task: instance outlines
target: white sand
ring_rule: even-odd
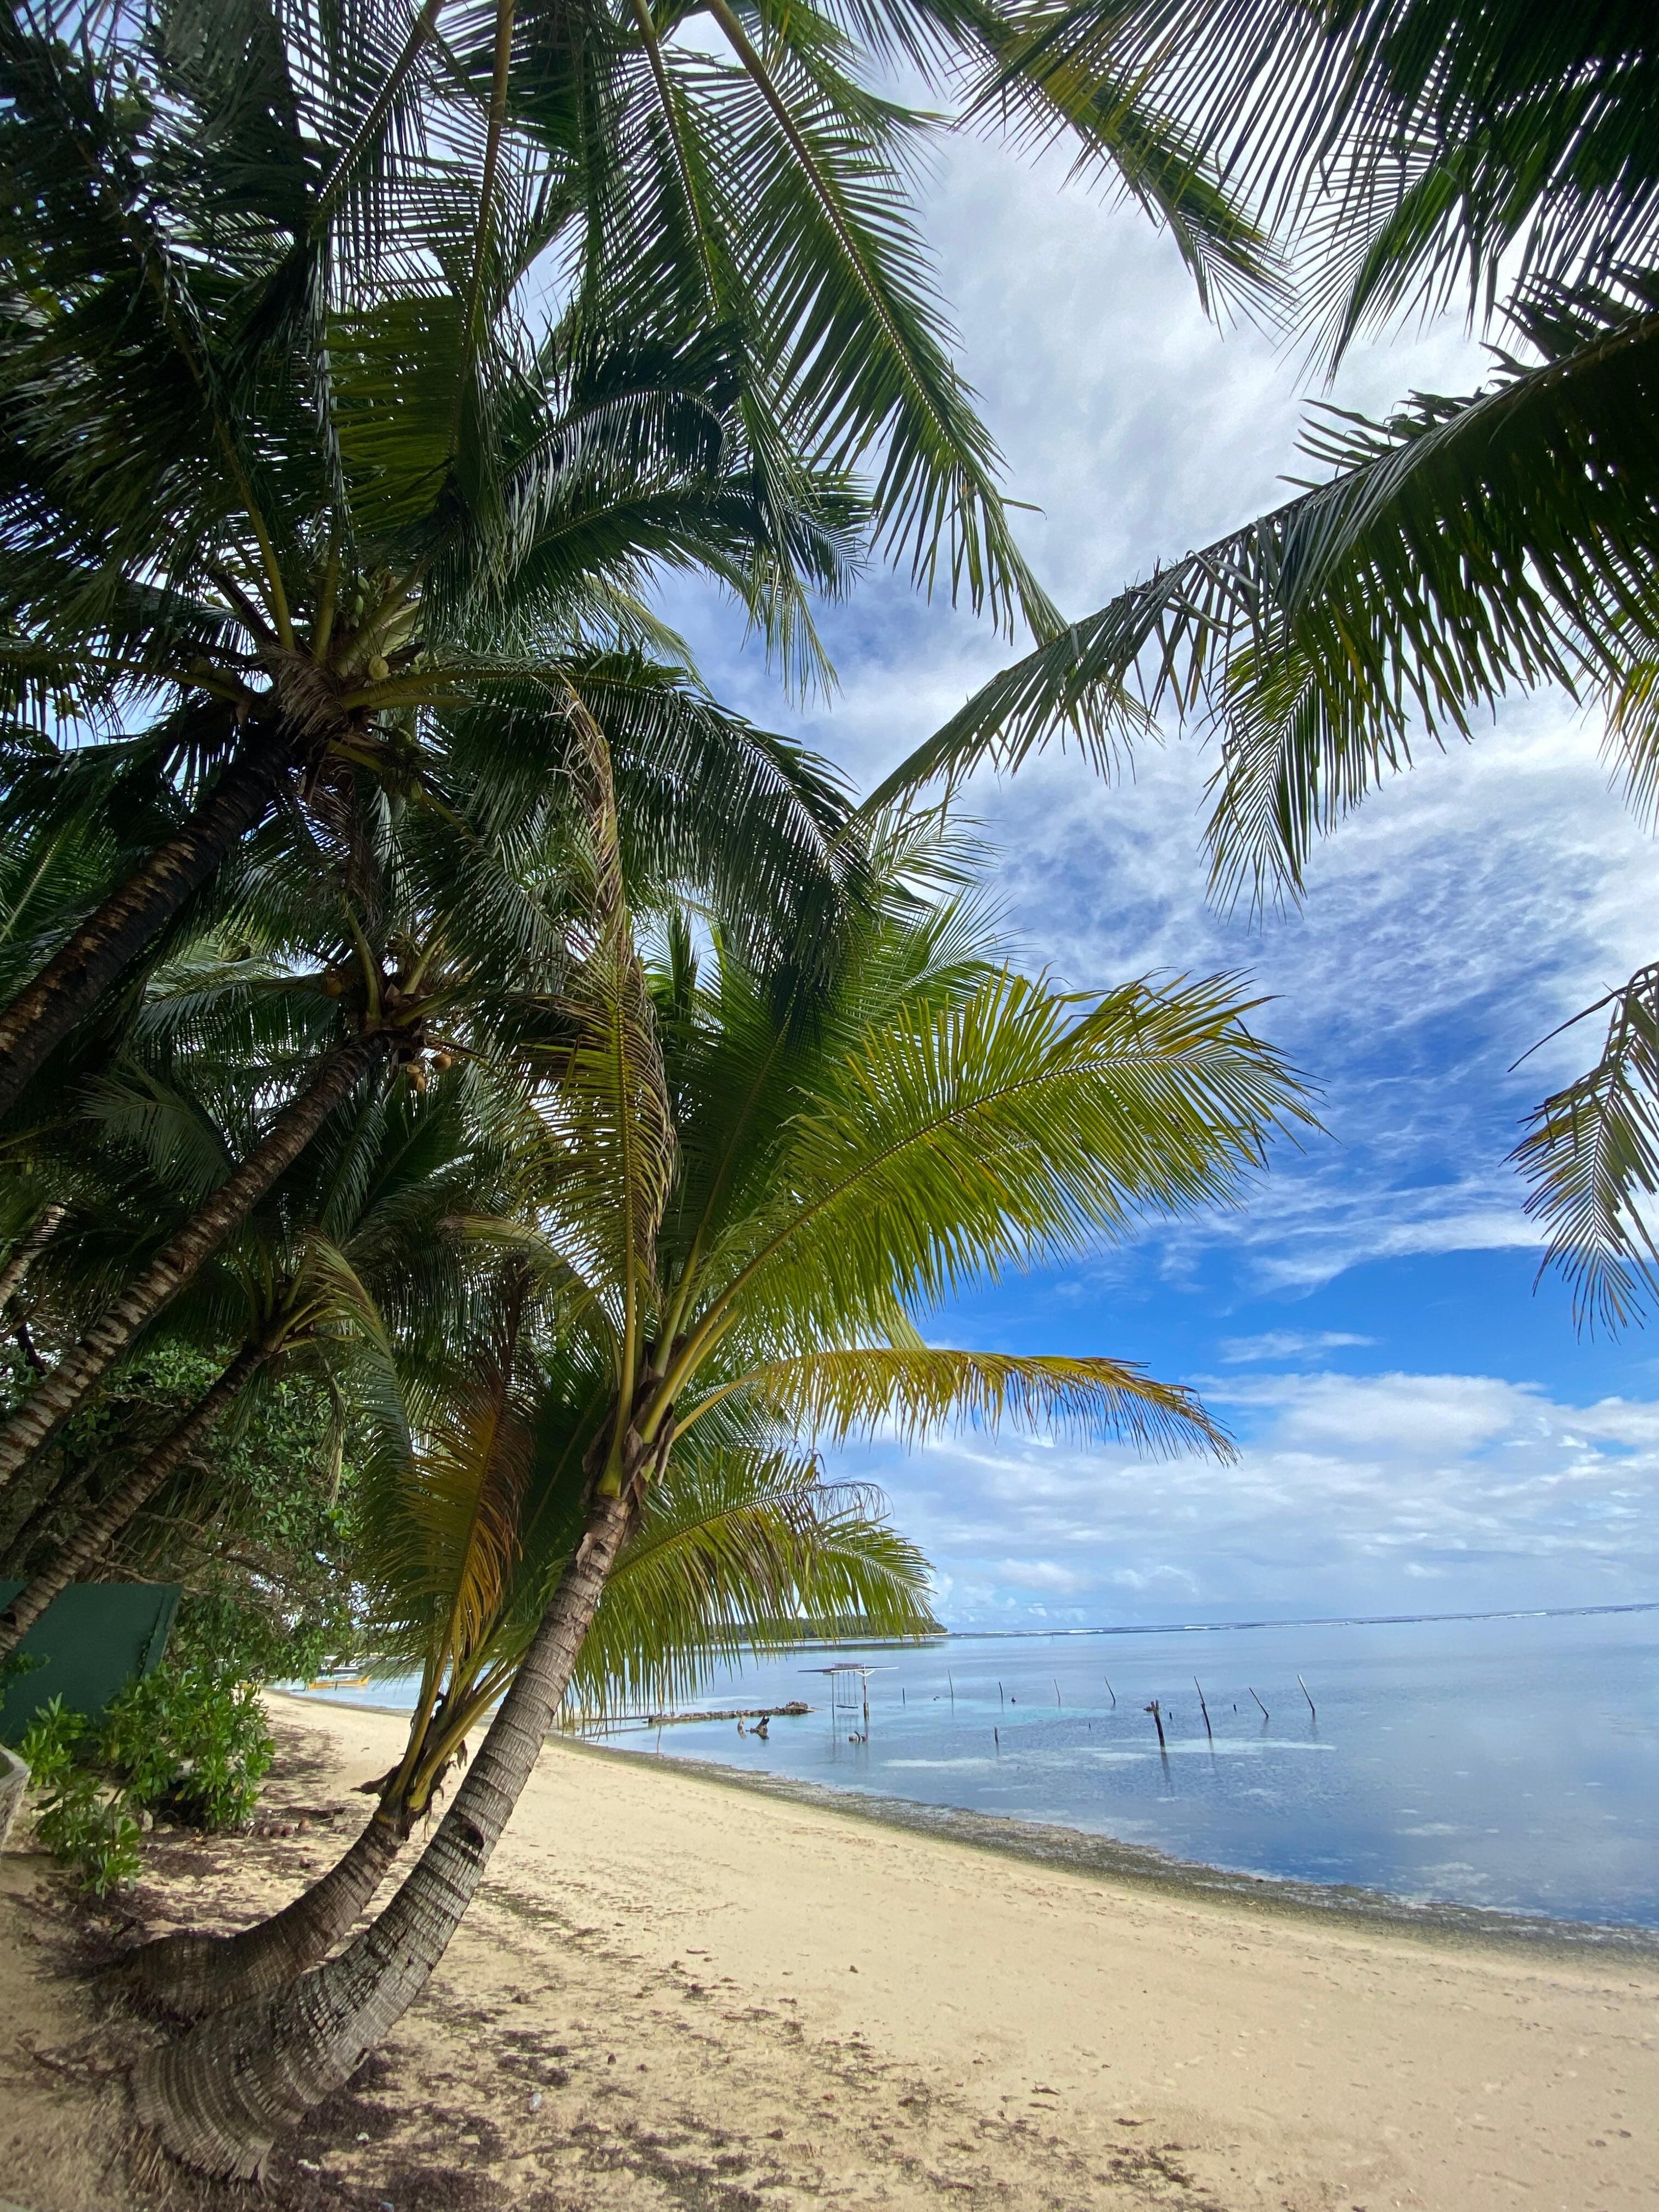
[[[691,2205],[713,2212],[771,2205],[1073,2207],[1166,2203],[1196,2208],[1557,2208],[1659,2207],[1659,1973],[1650,1963],[1395,1933],[1041,1866],[721,1784],[659,1762],[619,1758],[550,1745],[492,1866],[487,1888],[424,2001],[362,2079],[271,2170],[276,2203],[463,2208]],[[0,2126],[0,2191],[40,2212],[78,2212],[99,2156],[100,2206],[155,2201],[116,2172],[112,2092],[35,2068],[60,2152],[43,2161],[12,2126]],[[175,1850],[143,1893],[149,1918],[228,1925],[279,1900],[340,1846],[315,1826],[289,1839]],[[403,1734],[394,1717],[271,1700],[288,1753],[289,1802],[358,1808],[349,1786],[390,1765]],[[60,2042],[68,2031],[61,1963],[49,1942],[9,1966],[0,1999],[0,2096],[29,2077],[28,2063],[3,2044],[31,2007]],[[7,1856],[12,1892],[33,1863]]]

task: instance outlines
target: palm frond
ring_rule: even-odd
[[[1206,311],[1220,315],[1234,307],[1277,318],[1289,305],[1287,276],[1274,242],[1219,162],[1162,105],[1156,74],[1137,58],[1121,61],[1097,33],[1079,39],[1085,11],[1061,7],[1020,7],[1008,12],[979,9],[975,27],[984,44],[984,62],[967,111],[970,118],[1002,129],[1033,152],[1072,144],[1075,174],[1103,180],[1165,228],[1188,265]]]
[[[1295,894],[1310,845],[1386,775],[1410,763],[1413,732],[1468,734],[1476,714],[1510,689],[1553,682],[1607,701],[1621,720],[1630,775],[1640,788],[1652,741],[1638,679],[1659,629],[1654,557],[1658,544],[1659,313],[1579,300],[1565,350],[1534,368],[1510,363],[1489,390],[1461,401],[1423,397],[1384,424],[1332,414],[1310,446],[1337,473],[1270,514],[1159,573],[997,678],[880,787],[872,806],[941,772],[957,778],[984,757],[1011,768],[1055,732],[1133,733],[1125,697],[1210,714],[1224,734],[1209,836],[1218,888]]]
[[[630,1368],[655,1265],[656,1238],[673,1173],[675,1133],[660,1059],[647,979],[636,950],[623,878],[609,755],[603,736],[579,702],[572,701],[572,725],[580,744],[575,766],[587,835],[588,919],[580,930],[571,979],[561,1000],[572,1038],[561,1054],[544,1198],[557,1226],[554,1234],[614,1291],[624,1371]]]
[[[805,1354],[759,1366],[720,1389],[751,1399],[804,1434],[840,1443],[854,1434],[890,1429],[912,1442],[951,1423],[993,1429],[1003,1424],[1085,1441],[1128,1442],[1139,1449],[1202,1449],[1229,1458],[1232,1447],[1193,1392],[1181,1386],[1160,1382],[1133,1364],[1098,1357],[1013,1356],[931,1347],[917,1342],[904,1346],[867,1346]],[[681,1413],[681,1427],[696,1422],[702,1406]]]
[[[897,1014],[822,1073],[816,1095],[799,1100],[774,1170],[780,1195],[775,1210],[763,1202],[714,1249],[726,1284],[710,1293],[713,1308],[783,1328],[847,1329],[862,1314],[883,1322],[892,1304],[916,1309],[1002,1269],[1101,1237],[1121,1237],[1151,1214],[1229,1200],[1261,1164],[1269,1137],[1310,1118],[1293,1073],[1245,1026],[1250,1005],[1229,977],[1160,988],[1133,984],[1089,1004],[1015,975],[1000,975],[949,1006]]]
[[[691,1694],[715,1668],[823,1638],[914,1638],[938,1632],[927,1600],[927,1563],[886,1522],[884,1501],[870,1486],[824,1482],[816,1462],[787,1453],[696,1449],[690,1439],[647,1503],[642,1522],[615,1569],[573,1677],[569,1707],[586,1718],[654,1708]]]
[[[1595,1066],[1542,1103],[1530,1116],[1530,1131],[1511,1157],[1532,1187],[1526,1210],[1549,1232],[1544,1266],[1561,1272],[1572,1289],[1576,1320],[1583,1327],[1618,1329],[1642,1318],[1659,1295],[1659,1242],[1656,1241],[1654,1205],[1659,1195],[1659,964],[1646,966],[1620,989],[1576,1019],[1613,1007],[1602,1051]]]
[[[1128,81],[1268,228],[1289,232],[1306,258],[1309,297],[1334,358],[1367,319],[1407,312],[1432,313],[1463,296],[1474,319],[1491,316],[1507,275],[1553,285],[1604,283],[1617,267],[1650,259],[1659,235],[1659,136],[1653,121],[1659,64],[1641,0],[1622,0],[1589,14],[1559,0],[1474,9],[1449,0],[1084,0],[1039,16],[1049,69],[1083,86]]]

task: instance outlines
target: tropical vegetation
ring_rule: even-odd
[[[213,2172],[252,2172],[277,2133],[335,2087],[418,1995],[471,1899],[575,1672],[586,1637],[653,1493],[673,1495],[676,1455],[761,1436],[841,1438],[885,1425],[917,1436],[945,1419],[1023,1420],[1153,1444],[1221,1448],[1224,1441],[1190,1394],[1114,1359],[1012,1357],[928,1346],[915,1322],[950,1288],[1128,1229],[1147,1215],[1229,1199],[1259,1165],[1270,1135],[1303,1112],[1291,1073],[1245,1027],[1246,1005],[1225,979],[1155,991],[1139,984],[1084,1000],[1010,971],[971,896],[921,893],[945,860],[931,824],[896,822],[872,843],[861,896],[806,961],[792,946],[763,965],[716,934],[703,963],[685,917],[666,916],[661,962],[643,959],[622,883],[605,785],[597,778],[593,866],[584,940],[562,998],[572,1029],[556,1082],[546,1092],[535,1233],[512,1250],[557,1315],[556,1375],[537,1421],[553,1457],[550,1492],[574,1508],[541,1575],[507,1691],[432,1840],[368,1935],[278,1994],[233,2007],[145,2063],[134,2079],[140,2112],[176,2151]],[[420,1716],[393,1797],[443,1756]],[[501,1349],[489,1370],[498,1398],[508,1385]]]
[[[1306,1108],[1235,977],[1073,992],[1012,965],[945,817],[859,807],[826,764],[718,705],[651,605],[665,569],[712,579],[793,685],[829,680],[811,612],[878,556],[1047,641],[1059,623],[1008,529],[994,449],[954,363],[909,198],[913,160],[934,120],[890,95],[883,74],[902,64],[969,118],[994,102],[1037,139],[1059,131],[1172,230],[1206,300],[1277,297],[1277,260],[1200,143],[1132,74],[1081,94],[1036,57],[1018,9],[901,0],[823,9],[289,0],[23,5],[0,28],[0,681],[6,712],[0,939],[0,1285],[19,1354],[0,1439],[0,1510],[24,1585],[0,1626],[9,1652],[72,1577],[191,1563],[202,1602],[299,1617],[258,1562],[228,1589],[214,1571],[239,1531],[325,1516],[356,1630],[421,1678],[406,1752],[343,1863],[263,1929],[136,1954],[129,1979],[201,2024],[137,2069],[137,2109],[173,2150],[209,2171],[243,2173],[401,2017],[442,1954],[559,1711],[681,1687],[714,1658],[829,1631],[926,1628],[924,1571],[869,1498],[825,1479],[817,1446],[1006,1420],[1161,1449],[1227,1448],[1198,1401],[1125,1361],[941,1348],[923,1333],[953,1291],[1239,1194]],[[57,1721],[38,1746],[101,1880],[121,1870],[140,1778],[131,1726],[74,1747]],[[412,1829],[454,1785],[428,1843],[368,1934],[345,1940]],[[313,1447],[270,1449],[295,1407]]]

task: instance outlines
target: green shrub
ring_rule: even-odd
[[[137,1869],[140,1826],[125,1792],[109,1789],[88,1759],[96,1756],[96,1740],[83,1713],[64,1708],[56,1696],[33,1718],[17,1747],[41,1802],[35,1828],[39,1840],[59,1861],[78,1868],[83,1887],[100,1896],[133,1876]]]
[[[35,1833],[58,1862],[78,1868],[83,1887],[101,1897],[137,1873],[142,1815],[155,1811],[210,1833],[242,1826],[251,1819],[274,1748],[254,1687],[204,1666],[167,1665],[122,1689],[96,1726],[55,1698],[38,1712],[17,1746],[40,1802]]]
[[[168,1663],[143,1680],[129,1684],[111,1704],[99,1733],[98,1759],[123,1781],[133,1802],[211,1833],[243,1826],[251,1819],[274,1749],[256,1690],[246,1682],[234,1682],[204,1667],[176,1668]]]
[[[30,1773],[32,1785],[44,1795],[59,1787],[76,1764],[77,1748],[86,1735],[88,1723],[84,1713],[63,1708],[61,1698],[55,1696],[35,1715],[16,1747]]]
[[[271,1605],[254,1606],[222,1588],[187,1595],[181,1605],[169,1640],[167,1665],[186,1671],[205,1670],[224,1678],[258,1682],[307,1679],[356,1650],[357,1629],[344,1605],[317,1603],[294,1615],[278,1614]]]
[[[75,1768],[47,1797],[37,1819],[36,1832],[40,1840],[59,1862],[76,1866],[81,1874],[82,1888],[102,1898],[113,1887],[132,1880],[138,1870],[141,1828],[123,1792],[106,1790],[94,1772]]]

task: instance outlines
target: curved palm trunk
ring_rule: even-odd
[[[631,1502],[626,1495],[593,1500],[582,1540],[563,1575],[518,1672],[449,1810],[409,1876],[370,1928],[341,1954],[274,1998],[240,2006],[200,2026],[181,2042],[141,2059],[131,2077],[138,2116],[176,2156],[209,2173],[252,2178],[276,2136],[343,2083],[422,1992],[471,1902],[551,1725],[630,1521]]]
[[[112,1540],[216,1425],[270,1355],[269,1346],[258,1344],[245,1347],[170,1434],[143,1457],[127,1479],[88,1516],[70,1539],[0,1614],[0,1659],[8,1656],[64,1588],[100,1556]]]
[[[337,1864],[278,1913],[231,1936],[216,1936],[185,1930],[136,1948],[118,1962],[109,1978],[142,2000],[180,2018],[192,2020],[276,1993],[320,1963],[346,1936],[379,1889],[407,1838],[410,1816],[381,1804]]]
[[[392,1040],[379,1030],[355,1039],[331,1054],[309,1087],[292,1102],[254,1152],[147,1266],[121,1297],[51,1371],[0,1431],[0,1487],[9,1482],[28,1457],[47,1442],[107,1369],[240,1223],[316,1134],[329,1114],[390,1051]]]
[[[26,1234],[19,1239],[0,1274],[0,1313],[4,1310],[22,1283],[34,1257],[50,1240],[68,1209],[64,1204],[55,1202],[48,1205]]]
[[[300,734],[291,724],[250,731],[238,753],[178,833],[161,846],[75,931],[46,966],[0,1014],[0,1113],[7,1109],[47,1056],[206,882],[230,851],[261,822],[295,757]]]

